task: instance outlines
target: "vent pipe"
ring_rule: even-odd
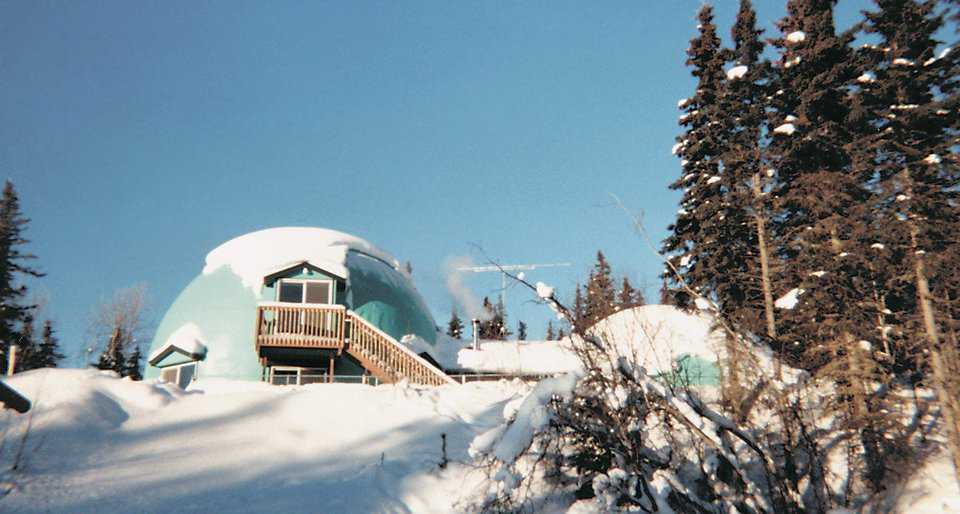
[[[479,336],[479,332],[480,320],[476,318],[472,318],[473,340],[473,350],[480,350]]]

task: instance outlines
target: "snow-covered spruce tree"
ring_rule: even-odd
[[[30,266],[29,262],[37,257],[20,249],[29,242],[24,238],[23,233],[29,221],[21,212],[18,195],[11,181],[6,181],[0,201],[0,353],[0,369],[6,370],[10,344],[19,344],[21,334],[18,327],[22,326],[26,316],[33,310],[33,306],[24,304],[23,300],[26,293],[26,287],[18,280],[24,277],[40,277],[44,275]]]
[[[727,281],[719,285],[717,292],[718,309],[736,326],[755,334],[765,334],[772,344],[776,339],[777,333],[773,300],[771,238],[769,231],[772,213],[768,193],[776,176],[772,169],[764,166],[764,145],[766,141],[763,132],[770,66],[762,57],[764,45],[760,38],[762,31],[756,27],[756,15],[750,0],[742,0],[732,31],[734,49],[729,53],[731,62],[726,83],[720,101],[727,142],[720,157],[724,168],[720,183],[725,192],[723,221],[726,246],[722,271],[727,275]]]
[[[779,336],[802,366],[812,371],[817,382],[837,390],[823,407],[836,418],[833,426],[840,432],[848,479],[840,499],[845,507],[886,486],[884,472],[893,453],[886,450],[902,437],[897,396],[889,390],[892,378],[871,351],[876,334],[876,310],[867,299],[875,295],[878,278],[870,265],[876,256],[868,182],[874,171],[868,167],[857,168],[848,150],[856,137],[851,125],[850,88],[861,71],[849,45],[853,38],[852,31],[837,35],[833,22],[833,1],[811,0],[790,0],[787,15],[778,25],[783,36],[773,41],[781,52],[769,118],[772,140],[768,151],[778,180],[773,189],[778,252],[784,262],[782,282],[793,288],[779,299]]]
[[[584,311],[585,325],[590,326],[616,312],[616,293],[611,268],[602,251],[598,250],[596,262],[585,287]]]
[[[459,317],[456,308],[454,307],[451,313],[451,317],[447,325],[446,335],[454,339],[460,340],[463,336],[464,325],[462,321]]]
[[[555,340],[555,334],[552,320],[548,320],[548,322],[545,333],[545,340],[550,341]]]
[[[724,129],[721,121],[724,117],[719,101],[725,77],[723,53],[713,20],[712,6],[704,5],[698,13],[698,36],[690,41],[687,63],[692,69],[691,74],[697,78],[696,92],[692,97],[681,100],[678,105],[684,111],[679,124],[685,128],[683,135],[679,136],[673,150],[681,160],[682,176],[670,185],[670,189],[683,191],[677,219],[668,229],[670,233],[662,244],[662,252],[670,257],[670,263],[679,273],[680,279],[667,269],[663,276],[674,299],[673,303],[681,307],[689,307],[692,300],[681,285],[680,280],[709,296],[715,289],[716,280],[723,280],[720,264],[723,260],[724,244],[719,227],[727,225],[719,220],[724,213],[720,157],[724,147]]]
[[[527,340],[527,327],[526,323],[521,320],[518,321],[517,334],[517,340]]]
[[[865,227],[867,193],[863,177],[854,174],[846,147],[853,138],[847,127],[849,110],[845,90],[853,81],[856,69],[849,46],[852,34],[836,34],[833,23],[833,1],[813,0],[791,0],[787,5],[788,15],[778,23],[783,36],[772,41],[782,54],[775,69],[768,122],[771,138],[768,154],[777,179],[772,193],[776,220],[773,230],[778,234],[776,251],[785,262],[778,297],[793,289],[790,301],[781,302],[782,335],[792,351],[806,359],[816,355],[818,360],[806,362],[808,366],[822,365],[829,357],[816,351],[819,346],[833,341],[845,330],[855,333],[863,320],[843,319],[859,301],[858,292],[842,286],[848,270],[857,269],[870,256],[858,246],[854,232]]]
[[[866,13],[865,32],[881,37],[880,46],[866,45],[859,51],[868,68],[858,77],[859,137],[850,150],[862,164],[876,171],[872,179],[875,246],[880,255],[870,264],[884,266],[880,278],[882,294],[876,303],[881,353],[889,355],[895,371],[916,370],[924,384],[934,387],[942,410],[956,470],[960,474],[960,389],[957,378],[960,368],[954,358],[957,340],[949,341],[949,334],[955,334],[958,264],[956,242],[960,238],[958,196],[960,173],[956,152],[958,124],[957,58],[949,50],[939,51],[935,36],[944,23],[935,1],[877,0],[875,10]]]

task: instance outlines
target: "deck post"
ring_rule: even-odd
[[[335,364],[335,360],[333,356],[331,355],[329,359],[329,375],[328,379],[329,383],[334,383]]]

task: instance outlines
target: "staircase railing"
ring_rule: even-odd
[[[394,381],[398,381],[405,378],[411,383],[435,386],[456,383],[453,379],[412,351],[352,311],[346,311],[351,325],[350,332],[350,340],[347,350],[360,360],[365,360],[385,373],[393,376],[382,378]]]

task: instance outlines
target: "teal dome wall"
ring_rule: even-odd
[[[262,286],[256,294],[229,265],[221,267],[198,276],[181,292],[161,320],[150,348],[150,355],[166,344],[171,335],[188,322],[195,324],[202,334],[202,342],[207,348],[206,359],[200,364],[199,375],[203,378],[224,378],[248,380],[259,380],[261,376],[260,362],[255,350],[254,336],[257,301],[275,301],[275,288]],[[342,304],[399,341],[404,335],[415,334],[431,344],[436,344],[436,324],[424,301],[413,285],[409,277],[381,259],[358,251],[348,250],[344,264],[349,273],[346,290],[337,293],[336,303]],[[145,378],[157,378],[160,369],[147,364]]]
[[[414,289],[409,279],[380,260],[358,252],[348,252],[346,262],[350,275],[347,296],[347,305],[359,315],[399,341],[405,335],[414,333],[433,345],[436,340],[436,329],[435,322],[420,294]]]
[[[172,334],[184,324],[195,323],[203,335],[202,343],[207,346],[207,356],[201,367],[201,377],[214,377],[250,380],[259,380],[261,372],[259,361],[255,351],[254,334],[256,309],[258,298],[229,268],[224,267],[214,272],[198,276],[183,290],[161,320],[151,346],[150,354],[163,345]],[[145,371],[145,378],[156,378],[159,374],[158,368],[148,365]]]

